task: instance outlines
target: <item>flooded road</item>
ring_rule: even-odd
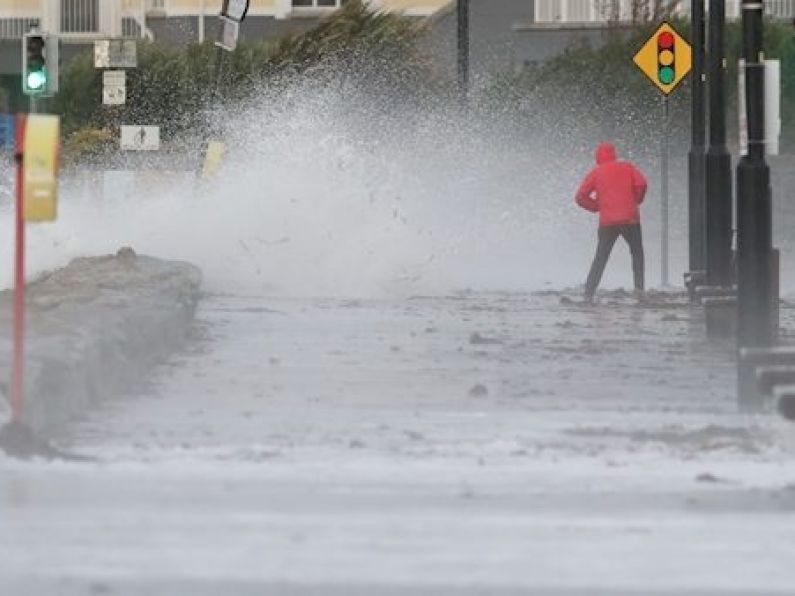
[[[470,595],[788,594],[795,585],[795,553],[795,428],[774,417],[736,415],[732,347],[706,344],[700,310],[691,310],[679,295],[658,295],[651,306],[638,306],[622,293],[607,294],[596,308],[561,303],[559,293],[541,294],[472,294],[402,300],[297,300],[213,295],[203,301],[189,348],[159,368],[148,386],[93,413],[60,442],[99,461],[88,464],[0,461],[0,592],[6,595],[169,594]]]

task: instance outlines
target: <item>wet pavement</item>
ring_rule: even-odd
[[[665,594],[790,594],[795,587],[795,427],[773,416],[737,415],[733,346],[706,343],[702,313],[677,294],[657,294],[649,305],[637,305],[622,292],[605,295],[597,307],[584,307],[551,292],[538,294],[461,294],[400,300],[298,300],[212,295],[203,302],[189,348],[161,367],[139,394],[113,401],[76,425],[60,441],[66,448],[99,458],[90,464],[1,461],[0,593],[28,595],[119,594],[439,594],[650,595]],[[783,310],[782,321],[791,330],[793,311]]]

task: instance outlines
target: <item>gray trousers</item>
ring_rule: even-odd
[[[627,225],[600,226],[598,232],[598,240],[596,252],[586,283],[585,292],[586,298],[592,298],[600,282],[613,247],[618,237],[623,237],[629,246],[631,255],[635,290],[643,291],[644,287],[644,255],[641,228],[640,224],[629,224]]]

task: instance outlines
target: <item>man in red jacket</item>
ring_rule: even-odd
[[[643,299],[644,283],[644,258],[640,220],[639,206],[643,201],[647,188],[646,178],[636,166],[628,161],[617,160],[615,147],[610,143],[604,142],[597,147],[596,154],[597,166],[591,170],[582,182],[576,194],[576,203],[584,209],[599,214],[598,244],[595,256],[585,285],[585,300],[590,303],[593,299],[616,239],[621,235],[629,245],[631,253],[635,292],[639,299]]]

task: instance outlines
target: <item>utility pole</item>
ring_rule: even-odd
[[[741,348],[766,347],[772,344],[774,334],[772,314],[773,301],[772,248],[772,198],[769,169],[765,160],[763,18],[763,4],[757,0],[742,0],[743,53],[745,60],[745,89],[748,138],[748,152],[741,159],[737,167],[738,277],[738,343]]]
[[[457,0],[457,57],[458,89],[462,104],[466,104],[469,92],[470,66],[470,0]]]
[[[706,195],[706,257],[707,285],[730,287],[733,279],[732,264],[732,198],[731,157],[726,146],[726,90],[724,80],[726,66],[724,42],[725,14],[725,0],[712,0],[709,5],[708,70],[709,96],[709,144],[705,161],[706,179],[705,189]]]
[[[704,71],[705,51],[705,0],[692,0],[691,19],[691,41],[693,49],[692,91],[691,106],[691,147],[689,155],[689,199],[688,203],[689,219],[689,267],[691,283],[696,282],[695,275],[701,276],[706,272],[705,219],[705,154],[706,124]]]

